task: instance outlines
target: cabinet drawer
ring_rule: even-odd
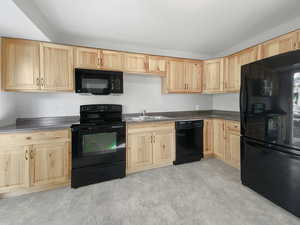
[[[69,130],[67,129],[62,129],[64,130],[46,131],[42,131],[26,133],[1,134],[0,137],[0,145],[6,145],[4,146],[13,145],[28,145],[42,143],[51,141],[52,142],[67,140],[69,139]]]
[[[231,130],[232,131],[240,132],[240,123],[239,122],[227,121],[227,129]]]

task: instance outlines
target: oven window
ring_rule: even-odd
[[[117,133],[113,132],[109,132],[111,133],[106,133],[88,134],[83,136],[83,154],[100,154],[114,152],[116,151],[117,139]]]
[[[96,78],[98,79],[88,78],[82,78],[82,88],[85,89],[107,89],[109,86],[109,81],[108,79],[104,79]]]

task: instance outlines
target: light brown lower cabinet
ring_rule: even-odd
[[[15,195],[53,188],[59,186],[64,186],[68,184],[70,179],[70,154],[70,138],[69,129],[64,130],[50,131],[42,131],[27,133],[3,134],[0,135],[0,141],[1,145],[0,150],[0,197]]]
[[[212,155],[230,165],[236,168],[240,169],[240,123],[236,121],[232,121],[219,119],[210,119],[204,121],[204,157],[209,157]]]
[[[175,127],[174,122],[150,122],[148,123],[136,123],[128,124],[127,129],[127,173],[131,173],[153,168],[161,167],[162,166],[171,165],[175,158]]]

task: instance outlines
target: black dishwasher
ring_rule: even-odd
[[[176,160],[173,162],[175,165],[180,164],[197,161],[201,160],[202,157],[203,159],[203,120],[198,120],[194,121],[180,121],[176,122],[175,127],[176,125]]]

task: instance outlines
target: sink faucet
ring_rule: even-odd
[[[146,116],[146,110],[143,110],[141,113],[142,116]]]

